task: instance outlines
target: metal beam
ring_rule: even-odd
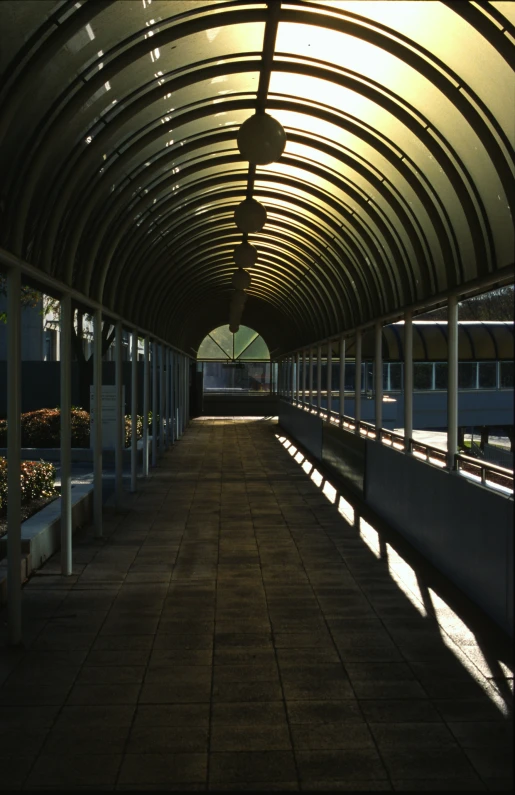
[[[22,639],[21,568],[21,385],[21,272],[13,268],[7,272],[7,309],[8,313],[7,334],[7,467],[8,502],[7,507],[7,585],[8,637],[10,646],[20,644]]]

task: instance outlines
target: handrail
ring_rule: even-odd
[[[406,440],[404,436],[384,428],[379,429],[379,435],[373,424],[360,420],[359,425],[360,432],[364,431],[375,440],[384,443],[390,441],[393,447],[395,442],[403,448],[399,452],[418,455],[425,454],[426,462],[433,466],[429,457],[438,458],[445,464],[445,469],[450,472],[460,473],[465,471],[465,467],[475,467],[481,471],[481,484],[489,488],[492,481],[487,481],[488,472],[512,484],[506,488],[513,490],[514,471],[498,465],[461,453],[455,453],[451,467],[448,463],[448,451],[414,439]],[[331,410],[329,417],[327,410],[298,400],[291,400],[281,395],[280,400],[322,417],[329,422],[336,419],[343,430],[352,431],[345,427],[345,423],[355,431],[356,425],[355,419],[347,415],[340,416],[336,410]],[[460,468],[460,461],[464,466]]]

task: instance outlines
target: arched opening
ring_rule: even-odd
[[[202,413],[208,415],[231,414],[255,416],[269,414],[263,399],[271,399],[274,392],[273,366],[270,361],[270,351],[263,337],[255,330],[246,326],[240,326],[238,331],[233,334],[229,329],[229,324],[213,329],[204,339],[200,345],[197,354],[197,375],[202,384]],[[200,383],[196,390],[200,393]]]

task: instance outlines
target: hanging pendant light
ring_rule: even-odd
[[[241,126],[237,135],[238,148],[244,159],[255,165],[266,165],[277,161],[283,153],[286,142],[286,134],[281,124],[274,118],[266,113],[256,113],[245,121]]]
[[[234,259],[236,264],[241,268],[247,268],[251,267],[256,263],[258,256],[257,250],[249,242],[243,242],[234,248]]]
[[[238,290],[246,290],[250,285],[251,281],[251,277],[249,273],[245,270],[239,267],[232,275],[232,286]]]
[[[242,232],[246,233],[259,232],[263,227],[266,221],[266,210],[259,202],[254,199],[246,199],[237,206],[234,215],[234,219],[237,226]]]

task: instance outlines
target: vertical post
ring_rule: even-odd
[[[131,489],[131,493],[136,492],[137,488],[137,368],[138,346],[138,338],[137,331],[133,330],[132,334],[131,371]]]
[[[97,308],[94,312],[94,371],[93,375],[94,387],[94,445],[93,449],[94,461],[94,537],[99,538],[103,536],[102,521],[102,407],[102,312]]]
[[[190,416],[190,359],[187,357],[185,357],[185,405],[186,409],[185,414],[185,420],[186,418],[185,427],[188,424]]]
[[[412,314],[411,310],[406,310],[405,314],[404,331],[404,427],[405,453],[410,454],[412,449],[413,427],[413,333]]]
[[[294,400],[294,356],[288,357],[289,367],[289,377],[288,382],[289,398],[289,402],[293,404]]]
[[[299,405],[300,401],[300,354],[301,353],[297,352],[296,357],[296,404]]]
[[[120,321],[116,322],[115,338],[115,381],[116,403],[116,431],[115,454],[115,495],[116,507],[119,511],[122,505],[123,493],[123,451],[125,447],[125,406],[123,400],[123,380],[122,357],[122,325]]]
[[[447,437],[447,461],[449,469],[453,471],[455,464],[455,456],[457,452],[458,402],[458,305],[456,296],[450,296],[448,299],[448,382],[447,405],[447,420],[448,424]]]
[[[164,347],[162,343],[159,346],[159,414],[160,418],[159,427],[159,445],[160,453],[162,456],[164,449],[164,375]]]
[[[166,419],[165,438],[165,449],[169,449],[169,436],[170,430],[169,415],[170,401],[169,388],[170,384],[169,373],[169,352],[167,346],[164,351],[164,363],[165,385],[165,415]]]
[[[176,432],[175,411],[176,402],[175,385],[175,355],[172,349],[170,352],[170,378],[171,388],[170,386],[171,404],[170,412],[171,420],[171,425],[172,443],[175,443],[177,436]]]
[[[381,321],[376,321],[375,328],[375,352],[374,371],[375,389],[375,417],[376,441],[381,441],[382,417],[383,379],[382,346],[382,326]]]
[[[302,402],[303,408],[305,404],[307,375],[306,370],[307,357],[306,356],[306,351],[304,348],[302,355],[302,362],[303,360],[302,369]]]
[[[7,453],[8,471],[7,543],[8,567],[7,571],[8,615],[8,638],[11,645],[18,645],[22,639],[21,596],[21,480],[20,476],[21,458],[21,272],[16,269],[9,269],[7,277],[7,290],[8,294],[7,307],[8,314],[7,337],[8,354],[7,371],[7,403],[8,443]]]
[[[311,346],[309,349],[309,379],[308,383],[309,395],[309,410],[311,413],[312,407],[313,383],[313,349]]]
[[[359,436],[360,434],[361,408],[361,369],[362,347],[362,334],[360,329],[357,329],[355,333],[355,412],[355,434]]]
[[[330,424],[331,420],[332,404],[332,341],[328,339],[327,348],[327,364],[326,368],[327,376],[327,420]]]
[[[320,415],[321,408],[322,378],[322,365],[321,367],[322,359],[322,349],[320,343],[317,347],[317,414]]]
[[[346,341],[342,333],[340,337],[339,346],[340,367],[339,378],[339,403],[340,427],[343,427],[345,410],[344,404],[345,396],[345,363]]]
[[[157,436],[158,432],[157,423],[157,414],[158,410],[157,391],[157,344],[154,340],[152,344],[152,467],[157,467]]]
[[[142,454],[143,468],[143,477],[148,477],[149,473],[148,442],[148,424],[149,402],[149,338],[145,335],[144,342],[143,394],[143,449]]]
[[[71,296],[65,295],[61,298],[60,307],[60,401],[61,411],[60,415],[61,447],[60,461],[61,471],[61,573],[65,577],[72,575],[72,518],[71,495],[71,355],[72,313]]]

